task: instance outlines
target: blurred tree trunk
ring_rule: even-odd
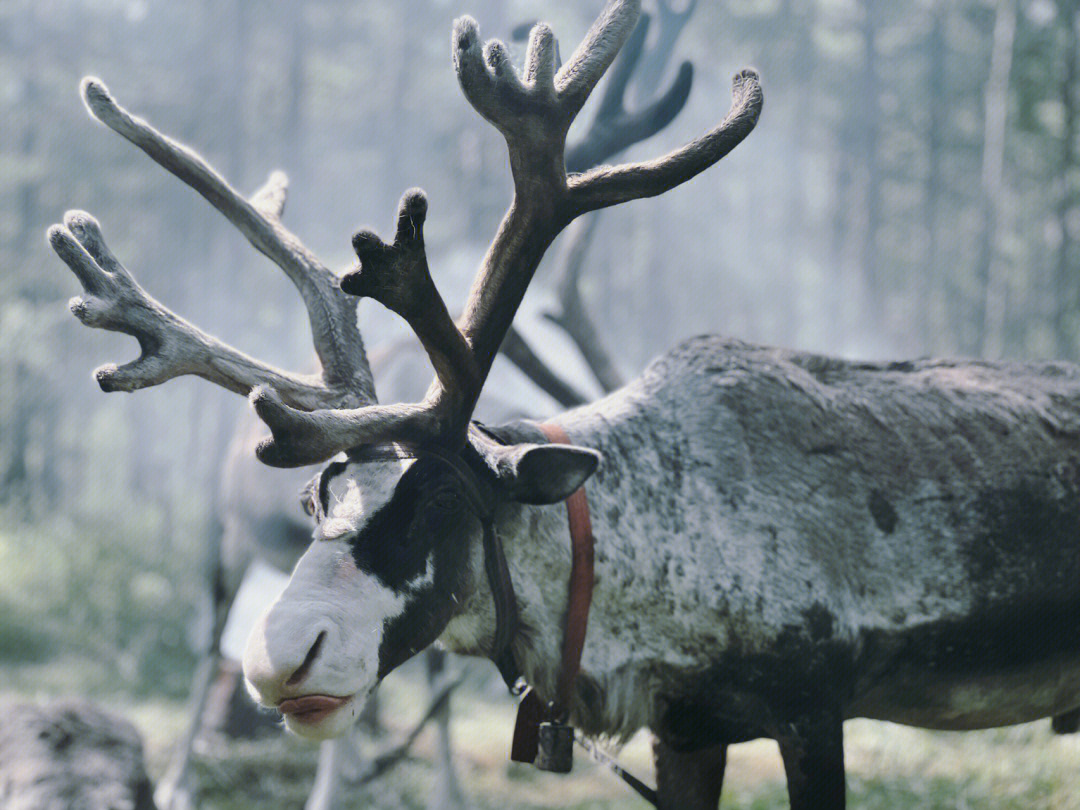
[[[946,112],[948,91],[945,30],[950,0],[934,0],[931,10],[932,19],[927,45],[927,77],[925,83],[929,93],[927,127],[925,136],[927,167],[923,196],[925,247],[918,289],[919,333],[922,353],[933,352],[939,343],[946,323],[954,314],[946,307],[947,297],[942,286],[948,282],[942,277],[943,265],[940,253],[940,235],[941,203],[944,185],[943,172],[944,131],[947,124]]]
[[[27,457],[29,450],[30,404],[30,398],[25,390],[25,370],[21,363],[16,363],[12,375],[5,375],[10,386],[13,408],[4,416],[8,423],[5,431],[6,437],[3,443],[3,468],[0,472],[0,490],[3,500],[8,501],[24,500],[27,495],[27,480],[28,476]]]
[[[879,152],[881,117],[878,40],[885,0],[865,0],[861,25],[862,53],[861,79],[858,96],[860,100],[859,111],[863,118],[859,148],[862,173],[862,201],[859,261],[864,285],[863,290],[866,312],[860,325],[880,329],[883,314],[887,311],[884,287],[882,283],[879,240],[882,205],[882,175]]]
[[[1077,0],[1058,0],[1057,7],[1063,23],[1064,47],[1063,52],[1064,68],[1060,91],[1062,114],[1062,129],[1057,176],[1059,184],[1055,214],[1059,240],[1056,252],[1053,290],[1054,332],[1057,357],[1072,359],[1076,354],[1075,315],[1080,299],[1077,288],[1080,281],[1072,264],[1074,253],[1071,220],[1075,212],[1076,193],[1072,179],[1076,164],[1077,106],[1076,96],[1077,60],[1080,53],[1080,41],[1077,30]]]
[[[1004,325],[1005,293],[1002,280],[997,277],[996,247],[1004,195],[1003,176],[1010,80],[1017,18],[1016,0],[997,0],[989,72],[984,95],[984,131],[981,178],[980,224],[974,277],[977,285],[974,319],[975,334],[970,350],[980,356],[1001,354]]]
[[[305,0],[293,0],[288,4],[289,50],[289,63],[287,83],[287,99],[283,133],[283,146],[284,158],[290,170],[290,176],[302,181],[307,178],[305,131],[305,109],[304,100],[307,83],[306,69],[309,43],[309,30],[304,12]]]
[[[792,136],[791,148],[784,150],[782,176],[788,185],[786,206],[783,215],[784,221],[780,272],[785,275],[781,280],[781,306],[780,339],[784,345],[797,345],[800,335],[800,303],[803,297],[803,280],[804,257],[808,247],[797,235],[806,233],[805,224],[806,191],[804,181],[804,153],[807,139],[804,120],[805,106],[814,92],[814,64],[813,33],[816,20],[816,4],[811,0],[784,0],[781,9],[781,19],[791,34],[788,70],[791,84],[787,106],[789,111],[788,130]]]
[[[831,231],[831,254],[834,267],[832,277],[827,281],[826,306],[827,320],[826,326],[831,344],[838,347],[844,344],[847,337],[850,320],[850,300],[853,293],[860,286],[852,276],[848,246],[850,227],[849,219],[852,207],[852,160],[846,143],[841,139],[836,158],[835,181]]]

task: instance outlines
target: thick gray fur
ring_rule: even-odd
[[[909,629],[1047,598],[1080,601],[1080,531],[1062,547],[1037,546],[1049,527],[1031,524],[1031,538],[1008,534],[1010,516],[987,500],[1024,491],[1067,514],[1077,513],[1080,460],[1080,368],[1066,363],[1022,364],[932,360],[890,364],[854,363],[711,337],[690,340],[653,363],[637,381],[604,399],[556,418],[576,444],[601,450],[605,461],[587,486],[597,544],[596,587],[584,657],[585,684],[578,705],[579,721],[589,732],[624,737],[642,726],[659,726],[667,691],[734,648],[743,656],[771,650],[779,637],[817,613],[831,617],[828,637],[854,648],[881,633],[901,639]],[[1079,648],[1065,665],[1074,677],[1044,684],[1033,668],[1027,688],[1009,692],[1011,681],[990,676],[957,706],[946,682],[938,695],[930,679],[920,695],[937,701],[913,706],[889,694],[890,672],[857,673],[843,716],[866,716],[945,728],[970,728],[1023,722],[1080,705]],[[537,632],[519,647],[530,679],[548,689],[553,685],[568,563],[565,519],[558,509],[507,505],[502,529],[525,623]]]
[[[1018,364],[943,360],[862,364],[709,336],[689,340],[655,362],[624,389],[555,418],[575,444],[602,451],[603,463],[586,485],[596,541],[595,591],[571,719],[587,733],[622,740],[644,726],[655,733],[661,807],[716,807],[727,744],[764,736],[780,742],[793,808],[838,808],[845,804],[841,721],[865,717],[940,729],[975,729],[1065,716],[1080,705],[1080,427],[1080,367],[1065,363]],[[526,677],[543,694],[554,695],[569,579],[569,541],[564,510],[507,502],[498,516],[523,625],[513,648]],[[493,626],[491,595],[480,583],[441,637],[451,650],[483,655]],[[543,442],[535,426],[520,424],[496,430],[509,442]],[[481,558],[474,546],[471,567],[478,572]]]
[[[144,766],[142,741],[136,729],[126,721],[85,702],[64,701],[42,706],[31,704],[7,704],[0,713],[0,805],[7,810],[101,810],[106,807],[121,810],[154,810],[150,782]]]

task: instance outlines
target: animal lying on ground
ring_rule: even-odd
[[[81,701],[58,701],[48,705],[18,704],[4,706],[0,716],[0,805],[7,810],[100,810],[105,809],[154,810],[151,784],[145,770],[141,737],[131,724],[92,705]]]
[[[365,230],[352,239],[360,266],[340,279],[326,269],[280,224],[275,181],[248,202],[200,161],[121,109],[96,81],[83,87],[91,112],[201,192],[295,280],[307,303],[324,374],[317,380],[286,374],[246,357],[181,320],[144,293],[110,254],[92,217],[75,211],[49,233],[52,244],[87,289],[72,308],[85,323],[139,336],[145,354],[131,365],[98,370],[105,390],[133,390],[190,372],[249,396],[273,435],[258,450],[263,462],[287,466],[330,460],[310,494],[318,526],[285,591],[252,632],[243,663],[250,689],[261,703],[281,709],[291,730],[318,739],[343,732],[382,676],[437,639],[456,652],[487,656],[555,700],[571,566],[563,500],[584,485],[591,506],[596,564],[588,633],[568,715],[586,734],[624,737],[644,726],[654,732],[659,804],[665,808],[716,808],[728,744],[764,735],[779,741],[793,809],[844,806],[843,719],[864,716],[936,728],[982,728],[1062,714],[1080,705],[1080,367],[937,361],[861,364],[709,337],[690,340],[661,358],[626,388],[554,419],[574,444],[551,444],[537,425],[525,422],[488,427],[469,422],[479,391],[543,253],[563,227],[585,212],[669,190],[721,159],[753,129],[762,104],[757,74],[736,74],[732,110],[716,130],[657,160],[566,174],[562,155],[567,128],[638,19],[638,2],[612,0],[574,54],[560,68],[550,28],[534,28],[520,75],[499,42],[482,45],[472,19],[457,21],[451,43],[459,82],[470,103],[505,136],[515,187],[514,199],[480,269],[462,319],[452,322],[429,274],[423,239],[427,199],[415,189],[403,197],[392,244]],[[373,297],[406,319],[429,354],[437,376],[422,403],[378,406],[347,293]]]

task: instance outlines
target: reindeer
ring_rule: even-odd
[[[103,808],[127,808],[131,810],[156,810],[152,797],[152,787],[145,768],[142,740],[137,730],[126,720],[85,701],[63,700],[44,705],[29,703],[5,703],[0,709],[0,804],[7,810],[99,810]]]
[[[1080,708],[1080,367],[1063,363],[1019,364],[940,360],[864,364],[715,337],[693,338],[662,356],[626,387],[551,420],[574,444],[551,443],[551,428],[524,421],[487,428],[469,421],[481,388],[544,251],[566,225],[586,212],[669,191],[719,161],[749,134],[761,113],[762,91],[755,71],[735,74],[732,109],[716,129],[659,159],[567,174],[563,155],[567,128],[635,25],[639,2],[612,0],[561,68],[553,35],[545,24],[532,29],[521,74],[500,42],[482,43],[472,18],[456,21],[451,40],[456,77],[468,101],[506,140],[515,193],[455,324],[429,275],[422,236],[428,201],[417,189],[403,196],[392,243],[364,230],[352,238],[360,267],[338,279],[305,250],[276,217],[280,180],[246,201],[197,157],[122,110],[97,80],[83,84],[90,111],[201,192],[296,282],[307,304],[323,374],[315,379],[285,373],[241,354],[180,319],[144,292],[107,249],[98,225],[87,213],[70,212],[48,237],[86,290],[71,308],[87,325],[135,334],[144,349],[139,360],[96,372],[104,390],[134,390],[192,372],[248,397],[271,433],[256,452],[268,464],[286,466],[330,460],[312,493],[318,526],[288,585],[251,634],[243,663],[250,691],[262,704],[282,709],[288,729],[319,740],[343,732],[382,676],[437,639],[454,652],[494,658],[509,674],[520,673],[545,701],[555,701],[571,566],[562,500],[584,485],[592,511],[596,562],[588,635],[566,710],[584,734],[624,738],[643,726],[654,733],[658,803],[663,808],[716,808],[728,744],[761,736],[778,740],[792,808],[839,808],[846,803],[842,720],[865,716],[935,728],[969,729],[1029,721]],[[372,297],[406,319],[430,357],[436,376],[421,402],[378,406],[347,293]]]
[[[218,677],[222,661],[220,645],[228,613],[247,570],[256,557],[288,573],[310,543],[312,528],[294,500],[311,478],[311,471],[299,467],[292,475],[260,472],[253,452],[262,432],[258,419],[252,413],[239,424],[228,447],[222,469],[221,531],[209,578],[212,625],[192,682],[189,721],[154,797],[162,810],[181,810],[192,805],[190,763],[214,677]],[[663,93],[658,91],[678,38],[697,5],[695,0],[677,11],[666,2],[658,2],[659,29],[654,46],[645,46],[652,17],[644,12],[605,82],[598,109],[585,132],[566,148],[566,165],[571,172],[591,168],[664,129],[683,110],[691,88],[693,68],[684,61]],[[608,393],[623,382],[588,313],[580,289],[585,255],[593,238],[597,216],[593,215],[571,234],[558,266],[555,309],[543,312],[579,352],[598,386]],[[456,808],[464,804],[450,758],[449,699],[443,690],[444,656],[431,648],[428,665],[434,702],[424,716],[434,715],[438,730],[439,787],[432,806]],[[584,403],[587,397],[542,360],[524,336],[512,327],[499,350],[536,386],[566,408]],[[370,364],[381,389],[396,400],[424,394],[416,389],[426,357],[409,342],[398,342],[371,352]],[[335,806],[350,769],[366,780],[373,769],[353,761],[354,746],[331,739],[322,746],[313,790],[306,804],[307,810],[329,810]],[[490,387],[481,405],[484,418],[505,421],[527,415],[534,406],[492,395]],[[632,84],[646,101],[627,111],[627,96]],[[370,714],[377,702],[373,699],[366,706]]]

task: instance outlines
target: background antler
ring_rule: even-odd
[[[665,38],[646,53],[645,45],[651,22],[651,16],[643,13],[612,67],[595,113],[586,132],[579,140],[567,145],[565,157],[566,170],[571,173],[584,171],[605,162],[636,143],[646,140],[665,128],[685,106],[693,80],[693,66],[686,60],[680,64],[676,77],[666,91],[634,113],[626,111],[626,97],[630,81],[644,75],[645,62],[653,62],[649,73],[662,73],[673,51],[675,40]],[[657,84],[646,91],[639,87],[643,94],[654,95]]]
[[[566,147],[567,171],[583,171],[605,162],[633,144],[651,137],[669,124],[684,107],[692,84],[692,64],[683,61],[670,88],[636,113],[628,113],[624,107],[629,85],[632,79],[639,96],[653,97],[673,54],[676,40],[695,8],[697,0],[692,0],[682,12],[674,12],[668,3],[660,2],[660,27],[653,47],[645,49],[651,18],[644,12],[613,66],[603,89],[600,104],[584,137]],[[580,286],[586,256],[597,229],[599,213],[578,220],[569,227],[559,257],[555,287],[557,308],[543,312],[544,317],[559,327],[573,343],[602,389],[610,393],[625,382],[589,315]],[[512,325],[500,351],[536,384],[566,408],[586,402],[586,398],[557,375],[544,363],[517,329]]]
[[[640,10],[637,0],[612,0],[566,64],[556,71],[557,45],[549,27],[540,23],[531,32],[522,75],[510,64],[506,46],[496,40],[481,46],[476,22],[468,17],[456,21],[451,41],[459,84],[472,106],[505,136],[514,184],[514,198],[474,280],[459,330],[472,351],[477,377],[470,381],[461,373],[438,374],[423,402],[417,404],[301,413],[266,389],[253,393],[256,410],[270,427],[274,437],[260,446],[260,458],[272,464],[304,464],[328,458],[337,451],[372,442],[391,440],[460,446],[481,387],[542,256],[557,234],[578,215],[626,201],[659,194],[693,177],[723,157],[753,129],[763,100],[755,72],[746,69],[735,76],[733,109],[718,127],[685,147],[653,161],[598,168],[582,174],[566,175],[565,142],[569,126],[633,29]],[[365,250],[360,251],[359,279],[364,277]],[[431,312],[445,307],[427,300]],[[371,240],[365,235],[360,244],[366,248]]]
[[[123,366],[106,365],[94,372],[103,391],[131,391],[158,384],[180,375],[195,374],[234,392],[246,394],[259,386],[270,385],[288,405],[301,410],[354,406],[375,402],[374,384],[356,321],[355,301],[339,289],[338,280],[280,221],[286,198],[287,179],[283,172],[273,172],[265,185],[247,200],[198,155],[123,109],[98,79],[84,79],[80,92],[92,115],[128,140],[204,197],[240,231],[254,247],[280,267],[298,289],[304,301],[322,371],[320,376],[296,375],[273,368],[225,344],[176,315],[146,293],[107,248],[98,223],[86,212],[68,211],[63,224],[50,227],[48,241],[81,282],[86,295],[71,300],[72,311],[85,325],[134,335],[143,351],[138,359]]]

